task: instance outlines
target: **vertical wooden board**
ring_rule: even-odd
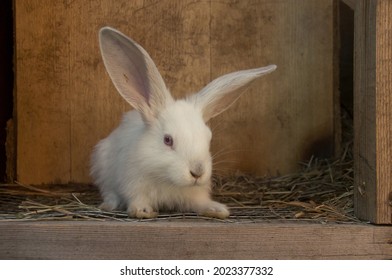
[[[392,1],[383,0],[378,2],[376,29],[377,30],[376,47],[376,88],[377,92],[376,107],[376,120],[377,126],[376,130],[377,144],[377,191],[378,195],[377,204],[377,211],[378,223],[385,223],[392,224]]]
[[[235,105],[212,122],[212,127],[218,127],[212,145],[213,151],[218,154],[218,160],[223,162],[216,167],[219,172],[238,170],[260,175],[292,172],[298,168],[298,161],[308,160],[313,154],[317,156],[330,156],[333,152],[334,131],[333,116],[333,1],[255,1],[212,1],[211,14],[211,54],[212,78],[231,71],[277,63],[278,70],[260,79],[252,88],[245,93]]]
[[[15,1],[16,67],[16,93],[17,125],[17,177],[19,181],[31,183],[68,182],[70,178],[70,131],[69,58],[69,39],[66,35],[68,28],[68,16],[64,11],[64,3],[60,1],[42,0],[44,1],[25,0],[27,1]]]
[[[359,1],[354,15],[354,99],[354,159],[355,181],[354,204],[357,218],[374,220],[374,217],[366,217],[370,212],[371,205],[375,205],[375,193],[370,186],[375,180],[376,174],[375,159],[370,157],[375,154],[375,131],[374,120],[370,116],[375,113],[375,108],[374,75],[367,74],[367,69],[374,69],[374,65],[370,65],[376,61],[371,55],[376,53],[374,47],[369,44],[375,40],[375,32],[374,19],[368,20],[369,7],[367,7],[365,1]]]
[[[94,145],[118,125],[123,112],[132,109],[115,90],[104,68],[99,51],[97,38],[99,29],[103,26],[108,25],[115,27],[141,44],[151,55],[173,95],[179,97],[196,91],[209,81],[210,76],[209,57],[209,3],[201,1],[173,1],[169,0],[161,1],[115,1],[101,0],[99,1],[74,1],[70,6],[70,34],[71,38],[70,57],[72,67],[70,84],[72,97],[71,118],[71,180],[79,182],[89,182],[88,170],[90,154]]]
[[[392,4],[388,1],[378,0],[380,1],[358,1],[355,11],[355,41],[354,110],[354,124],[355,138],[354,160],[355,180],[354,197],[355,213],[359,218],[379,224],[392,224],[392,171],[391,167],[392,145],[392,104],[390,92],[392,85],[391,75],[392,63],[392,22],[390,18],[392,11]]]

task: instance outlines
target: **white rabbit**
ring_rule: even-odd
[[[201,215],[224,219],[230,215],[226,206],[210,199],[212,160],[209,149],[212,134],[206,122],[226,109],[235,101],[253,80],[276,69],[275,65],[231,73],[215,79],[198,93],[181,100],[174,100],[167,88],[153,61],[145,50],[135,42],[118,31],[106,26],[100,30],[99,37],[101,52],[105,66],[117,90],[126,101],[136,109],[125,114],[121,123],[109,136],[98,143],[93,152],[91,174],[103,198],[100,208],[109,211],[120,208],[127,209],[128,216],[140,218],[148,218],[157,217],[159,209],[194,212]]]

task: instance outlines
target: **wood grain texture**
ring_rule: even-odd
[[[383,0],[378,2],[376,29],[377,30],[376,47],[376,133],[377,141],[376,145],[377,167],[377,199],[376,206],[377,218],[377,223],[385,223],[392,224],[392,1]]]
[[[89,182],[89,159],[93,146],[117,126],[122,114],[131,108],[116,92],[103,66],[98,47],[97,34],[100,27],[110,25],[120,30],[141,44],[152,56],[173,94],[178,97],[197,91],[214,78],[227,72],[274,63],[278,65],[277,71],[261,79],[230,109],[211,123],[215,133],[211,152],[224,154],[217,161],[226,163],[216,166],[218,172],[239,170],[258,175],[292,172],[298,167],[298,161],[310,159],[311,155],[328,156],[333,154],[334,145],[333,64],[333,0],[321,1],[306,0],[294,3],[288,0],[270,1],[223,1],[119,0],[79,1],[28,0],[15,2],[16,19],[17,87],[17,176],[19,181],[32,184],[48,183]]]
[[[141,223],[105,222],[0,222],[0,259],[392,259],[392,227],[379,227],[367,225],[327,225],[300,223],[231,224],[203,222],[176,222]]]
[[[392,23],[390,15],[392,14],[392,3],[388,1],[359,1],[355,13],[355,65],[354,88],[355,156],[355,209],[357,217],[379,224],[392,224],[392,167],[391,163],[392,153],[392,98],[390,92],[392,85],[391,73],[392,69]]]
[[[224,163],[217,165],[218,170],[233,172],[239,170],[254,174],[261,175],[293,172],[298,169],[298,162],[308,160],[313,155],[330,157],[334,151],[333,93],[333,1],[211,1],[211,73],[213,78],[228,72],[271,64],[279,66],[275,72],[258,80],[230,109],[212,121],[212,127],[217,127],[212,143],[212,151],[222,151],[222,155],[217,160]]]
[[[15,28],[17,36],[16,45],[16,92],[17,128],[17,176],[20,181],[41,183],[45,177],[52,181],[63,182],[71,180],[70,164],[71,160],[70,153],[71,134],[70,117],[70,70],[68,28],[68,15],[64,11],[63,3],[52,1],[15,1]]]

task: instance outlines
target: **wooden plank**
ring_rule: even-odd
[[[334,1],[211,1],[211,73],[213,78],[227,72],[270,64],[277,64],[278,68],[275,72],[259,80],[234,106],[212,121],[212,127],[218,127],[212,142],[212,150],[221,154],[218,159],[217,171],[224,173],[240,170],[247,173],[261,175],[292,172],[298,170],[298,162],[309,160],[312,155],[326,157],[333,155],[335,135],[339,134],[334,123],[334,92]]]
[[[377,9],[376,33],[377,31],[376,44],[376,135],[377,141],[376,145],[377,165],[377,203],[376,207],[377,215],[377,223],[385,223],[392,224],[392,97],[391,93],[392,89],[392,1],[383,0],[378,2]]]
[[[15,1],[16,62],[16,66],[17,152],[17,176],[19,181],[36,183],[49,182],[66,182],[71,179],[70,168],[70,104],[69,75],[70,71],[69,50],[69,40],[67,36],[68,24],[68,14],[64,12],[63,2],[46,0],[41,1],[28,0],[24,1]]]
[[[392,21],[390,16],[392,12],[392,3],[388,1],[359,1],[355,14],[355,65],[354,88],[355,156],[355,212],[359,218],[380,224],[392,224],[392,167],[391,163],[392,153],[392,99],[390,92],[392,85],[391,73],[392,69]]]
[[[376,174],[375,125],[375,75],[374,71],[375,67],[375,38],[376,34],[375,29],[375,9],[374,4],[368,7],[365,1],[360,1],[354,16],[354,30],[355,34],[354,39],[354,65],[355,69],[354,74],[354,134],[355,144],[354,151],[355,187],[355,209],[357,217],[368,220],[375,221],[376,217],[374,209],[376,205],[376,193],[375,189],[376,185]],[[368,20],[371,14],[373,19]]]
[[[303,223],[283,223],[241,224],[230,224],[211,222],[183,222],[179,221],[150,223],[146,222],[125,223],[121,222],[78,222],[0,222],[0,259],[392,259],[392,227],[379,227],[362,224],[350,225],[326,225]]]

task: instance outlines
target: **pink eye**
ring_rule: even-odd
[[[164,137],[164,144],[170,147],[174,146],[173,145],[173,139],[171,135],[165,134]]]

